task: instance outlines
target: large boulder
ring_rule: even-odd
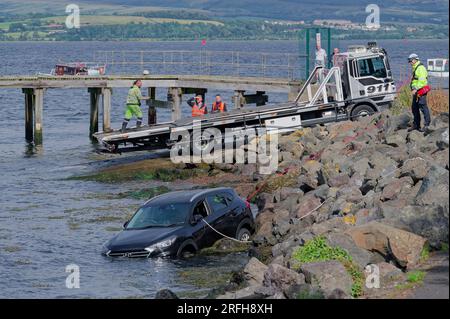
[[[297,285],[305,283],[305,276],[302,274],[300,274],[295,271],[278,264],[270,264],[264,275],[263,285],[268,288],[275,292],[286,291],[290,286]]]
[[[370,263],[372,259],[372,254],[368,251],[357,246],[353,240],[349,235],[342,233],[331,232],[326,234],[325,237],[330,246],[335,247],[339,247],[347,251],[352,258],[355,263],[361,267],[361,269],[364,269],[366,265]]]
[[[449,214],[448,201],[446,205],[427,206],[409,205],[401,209],[391,210],[386,210],[383,212],[384,218],[382,222],[406,230],[426,238],[431,246],[438,248],[440,248],[441,243],[448,243],[449,233]]]
[[[299,218],[303,218],[319,206],[320,206],[321,202],[319,198],[312,194],[311,195],[307,194],[302,198],[300,203],[296,208],[292,217]]]
[[[329,179],[328,181],[328,185],[331,187],[336,187],[338,188],[343,186],[349,183],[350,182],[350,178],[347,174],[343,173]]]
[[[346,233],[350,235],[358,246],[362,248],[370,251],[379,253],[387,258],[392,256],[401,267],[411,268],[417,265],[420,259],[423,250],[427,242],[427,240],[421,236],[374,221],[367,224],[350,228]]]
[[[333,294],[336,289],[343,291],[347,296],[351,296],[351,290],[353,283],[351,276],[340,262],[336,261],[325,261],[321,262],[307,263],[301,265],[300,270],[305,276],[306,282],[321,289],[324,293],[325,297],[328,298]]]
[[[436,165],[432,165],[424,178],[420,189],[417,195],[416,203],[420,205],[441,205],[449,202],[449,171],[443,168]]]
[[[294,285],[288,288],[285,292],[285,294],[286,298],[291,299],[324,299],[324,296],[323,291],[315,287],[310,284],[306,284]]]
[[[358,173],[359,175],[364,177],[366,174],[366,173],[370,167],[369,164],[369,160],[367,157],[363,157],[355,162],[354,163],[351,168],[353,174]]]
[[[421,180],[422,179],[427,175],[429,168],[429,166],[426,160],[420,157],[415,157],[417,158],[412,158],[405,161],[401,169],[401,176],[410,176],[415,181]]]
[[[250,286],[257,285],[262,285],[264,278],[264,274],[268,267],[257,259],[258,258],[252,257],[247,264],[243,270],[244,276]]]

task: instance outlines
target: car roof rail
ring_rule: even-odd
[[[212,188],[206,189],[198,193],[193,195],[190,200],[191,203],[199,197],[207,194],[212,192],[223,191],[233,191],[233,189],[229,187],[219,187],[215,188]]]

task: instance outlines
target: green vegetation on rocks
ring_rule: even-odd
[[[104,169],[97,173],[70,177],[69,180],[79,180],[94,181],[104,183],[115,183],[131,181],[138,181],[157,180],[167,182],[171,182],[177,180],[182,180],[190,178],[208,175],[209,171],[209,166],[205,164],[200,164],[193,168],[187,168],[183,165],[173,164],[170,160],[164,159],[154,159],[143,161],[116,166]]]
[[[299,269],[301,264],[307,263],[336,260],[342,263],[352,278],[353,282],[351,293],[353,297],[358,297],[362,295],[363,289],[363,283],[364,277],[358,266],[354,264],[352,256],[345,250],[339,247],[331,247],[323,236],[318,236],[313,239],[308,241],[293,252],[292,256],[293,262],[292,268]]]

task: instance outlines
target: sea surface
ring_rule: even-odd
[[[227,256],[197,257],[184,261],[154,259],[109,259],[100,255],[102,244],[119,231],[128,214],[132,214],[142,201],[118,196],[123,191],[158,185],[147,182],[108,184],[66,179],[70,177],[88,173],[115,164],[164,155],[141,152],[125,156],[100,154],[88,137],[89,122],[89,95],[86,89],[46,90],[44,102],[44,145],[38,148],[26,143],[24,136],[24,97],[20,89],[0,89],[0,106],[2,110],[0,120],[0,298],[151,298],[159,289],[169,288],[182,296],[205,296],[211,287],[198,283],[206,273],[211,278],[240,267],[249,259],[240,253]],[[0,42],[0,76],[25,74],[48,73],[58,61],[92,61],[96,50],[121,50],[125,51],[148,50],[198,50],[282,53],[301,54],[302,48],[297,41],[209,41],[203,48],[199,41],[186,42]],[[413,51],[423,58],[448,57],[448,40],[388,40],[378,42],[389,51],[394,77],[405,79],[407,67],[406,58]],[[112,127],[120,128],[127,89],[113,91]],[[66,265],[75,264],[80,267],[80,288],[70,289],[66,288]],[[230,103],[233,92],[215,92],[209,91],[206,98],[211,101],[213,94],[220,93]],[[287,96],[269,93],[269,102],[283,102]],[[347,45],[361,42],[341,41],[332,44],[344,50]],[[158,117],[160,121],[168,120],[170,115],[164,110],[158,110]],[[158,99],[166,99],[167,91],[157,90]],[[184,116],[189,116],[189,107],[183,109]]]

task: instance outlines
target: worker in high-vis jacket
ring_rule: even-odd
[[[202,116],[208,113],[207,110],[207,108],[204,102],[203,101],[203,97],[200,95],[198,95],[194,98],[192,98],[187,101],[187,104],[191,107],[191,111],[192,117],[197,117]]]
[[[211,112],[214,113],[222,113],[227,111],[226,103],[222,100],[222,98],[220,94],[217,94],[214,103],[213,101]]]
[[[139,80],[134,81],[132,86],[129,90],[126,102],[126,107],[125,111],[124,120],[122,124],[122,132],[125,132],[128,124],[132,117],[135,116],[137,120],[136,126],[139,128],[142,124],[143,115],[140,107],[141,105],[141,100],[145,100],[149,97],[142,97],[141,90],[142,82],[143,81]]]
[[[412,96],[412,101],[413,125],[408,131],[417,130],[423,132],[428,132],[431,121],[430,113],[429,109],[427,105],[427,93],[431,90],[428,84],[428,73],[426,68],[421,62],[417,54],[412,53],[408,58],[408,62],[412,67],[412,76],[410,85]],[[424,117],[424,129],[421,128],[421,116],[420,112],[422,112]]]

